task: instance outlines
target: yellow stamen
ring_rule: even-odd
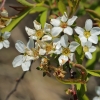
[[[62,54],[66,55],[67,57],[70,53],[70,52],[69,48],[63,48]]]
[[[85,37],[87,38],[91,36],[90,32],[89,31],[85,31],[84,34]]]
[[[59,25],[63,28],[66,28],[67,27],[67,23],[63,22]]]
[[[36,32],[36,36],[38,37],[39,40],[43,35],[44,34],[43,30],[37,30]]]
[[[84,52],[88,52],[89,50],[90,49],[86,46],[84,46],[83,49]]]

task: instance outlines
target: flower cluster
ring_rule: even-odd
[[[35,20],[33,21],[34,27],[34,29],[32,29],[26,26],[25,29],[29,37],[29,40],[26,47],[24,44],[24,43],[18,40],[16,44],[15,45],[16,49],[22,54],[18,56],[13,60],[13,67],[22,66],[23,71],[28,71],[30,67],[32,59],[33,60],[37,60],[35,59],[41,58],[41,61],[40,68],[43,69],[49,68],[48,59],[54,54],[58,60],[59,64],[60,67],[57,69],[57,67],[54,71],[54,76],[60,77],[64,77],[65,71],[64,73],[63,69],[59,69],[62,66],[64,66],[65,63],[69,61],[73,61],[74,56],[74,52],[80,44],[83,48],[84,53],[85,51],[85,56],[90,59],[92,58],[92,54],[90,54],[96,50],[96,47],[92,46],[92,43],[97,44],[98,40],[97,34],[98,36],[100,33],[100,28],[98,27],[93,27],[92,29],[93,22],[92,24],[92,20],[88,19],[85,24],[85,29],[79,28],[81,27],[76,27],[75,30],[76,33],[79,34],[79,38],[81,42],[81,44],[75,41],[69,41],[69,37],[71,37],[72,36],[74,32],[73,25],[77,18],[77,16],[74,16],[70,18],[69,19],[66,13],[64,13],[64,15],[55,19],[51,19],[50,24],[49,23],[45,23],[44,28],[42,28],[41,24]]]

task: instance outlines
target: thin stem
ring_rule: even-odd
[[[2,3],[0,7],[0,9],[1,11],[4,6],[6,1],[7,0],[2,0]]]

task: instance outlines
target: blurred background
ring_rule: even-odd
[[[43,77],[41,72],[35,69],[37,68],[35,67],[39,66],[39,60],[36,61],[32,63],[31,71],[26,73],[24,78],[20,83],[16,91],[13,93],[9,99],[10,100],[69,100],[69,98],[65,93],[65,89],[66,89],[71,86],[69,85],[64,85],[60,83],[56,80],[53,78],[45,76],[47,77]],[[21,40],[22,41],[26,44],[28,40],[28,36],[25,31],[25,26],[27,26],[31,28],[33,28],[33,20],[39,15],[37,14],[33,14],[26,16],[18,25],[18,26],[13,29],[11,33],[11,35],[9,39],[10,43],[10,48],[6,49],[4,47],[1,51],[0,49],[0,100],[5,100],[6,97],[9,93],[14,87],[16,83],[16,80],[20,77],[23,72],[21,68],[22,67],[13,68],[12,63],[13,59],[20,53],[15,49],[15,43],[17,40]],[[88,89],[87,94],[89,98],[89,100],[93,100],[91,99],[96,95],[95,91],[95,87],[98,86],[100,86],[100,78],[92,77],[91,77],[87,84]],[[9,5],[11,5],[16,6],[21,5],[15,1],[17,0],[7,0],[6,3],[6,8],[8,11],[10,16],[16,14],[17,12],[9,7]],[[80,16],[77,20],[77,22],[78,26],[82,26],[84,27],[85,20],[90,17],[88,13],[85,13],[81,18],[81,12],[77,14]],[[97,62],[95,65],[95,69],[100,69],[100,62]],[[97,1],[93,0],[91,1],[94,3]],[[26,0],[29,1],[31,2],[31,0]],[[100,6],[100,1],[99,4]],[[84,1],[86,0],[82,0]]]

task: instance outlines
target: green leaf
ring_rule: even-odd
[[[99,57],[100,53],[100,48],[98,46],[96,50],[92,55],[92,59],[88,60],[86,64],[86,68],[89,69],[94,69],[95,65],[97,62],[100,56]]]
[[[63,0],[59,0],[58,4],[58,8],[61,13],[64,14],[64,12],[68,11],[67,10]]]
[[[3,33],[6,31],[10,31],[23,19],[29,12],[31,8],[27,8],[27,9],[23,11],[23,12],[19,14],[17,18],[13,19],[11,23],[6,27],[1,30],[2,34]]]
[[[81,64],[83,60],[84,56],[83,47],[82,48],[80,40],[77,35],[74,35],[74,37],[75,41],[79,43],[81,45],[77,47],[79,48],[76,49],[75,56],[78,63]]]
[[[100,36],[98,36],[98,40],[100,41]]]
[[[40,6],[33,8],[30,12],[30,14],[32,14],[36,12],[41,12],[47,10],[47,8],[42,6]]]
[[[44,27],[44,25],[47,19],[47,16],[48,10],[47,10],[43,12],[40,17],[40,22],[42,26],[43,29]]]
[[[87,72],[93,76],[100,77],[100,70],[88,70],[87,68]]]
[[[33,7],[32,6],[34,5],[30,3],[25,0],[17,0],[18,2],[25,6]]]
[[[100,16],[100,7],[98,6],[94,11]]]

